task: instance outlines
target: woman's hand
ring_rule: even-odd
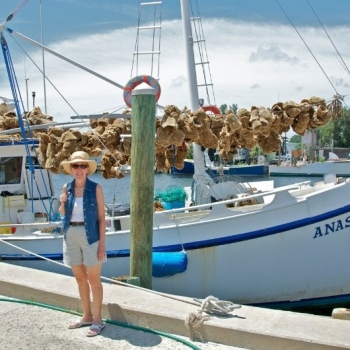
[[[59,197],[59,201],[62,203],[68,202],[67,201],[67,194],[65,193],[61,193]]]

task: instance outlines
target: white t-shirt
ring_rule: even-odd
[[[70,221],[73,222],[84,222],[83,203],[83,197],[78,197],[80,198],[75,198],[75,202],[74,204],[72,213]]]

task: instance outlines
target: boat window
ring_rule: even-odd
[[[20,183],[21,177],[22,161],[22,157],[0,157],[0,184],[16,184]]]
[[[41,167],[40,166],[40,164],[38,158],[34,156],[31,156],[31,160],[32,164],[34,167],[35,168]],[[25,163],[26,168],[29,168],[30,164],[30,160],[28,156],[26,158],[26,165]]]

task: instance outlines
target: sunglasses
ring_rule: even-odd
[[[89,167],[87,164],[71,164],[71,168],[75,169],[82,168],[80,169],[85,169]]]

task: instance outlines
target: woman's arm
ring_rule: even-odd
[[[98,256],[99,260],[103,260],[105,257],[105,251],[106,253],[105,244],[106,227],[105,216],[105,210],[104,197],[102,187],[98,184],[96,188],[97,205],[98,211],[99,233],[99,243]]]

